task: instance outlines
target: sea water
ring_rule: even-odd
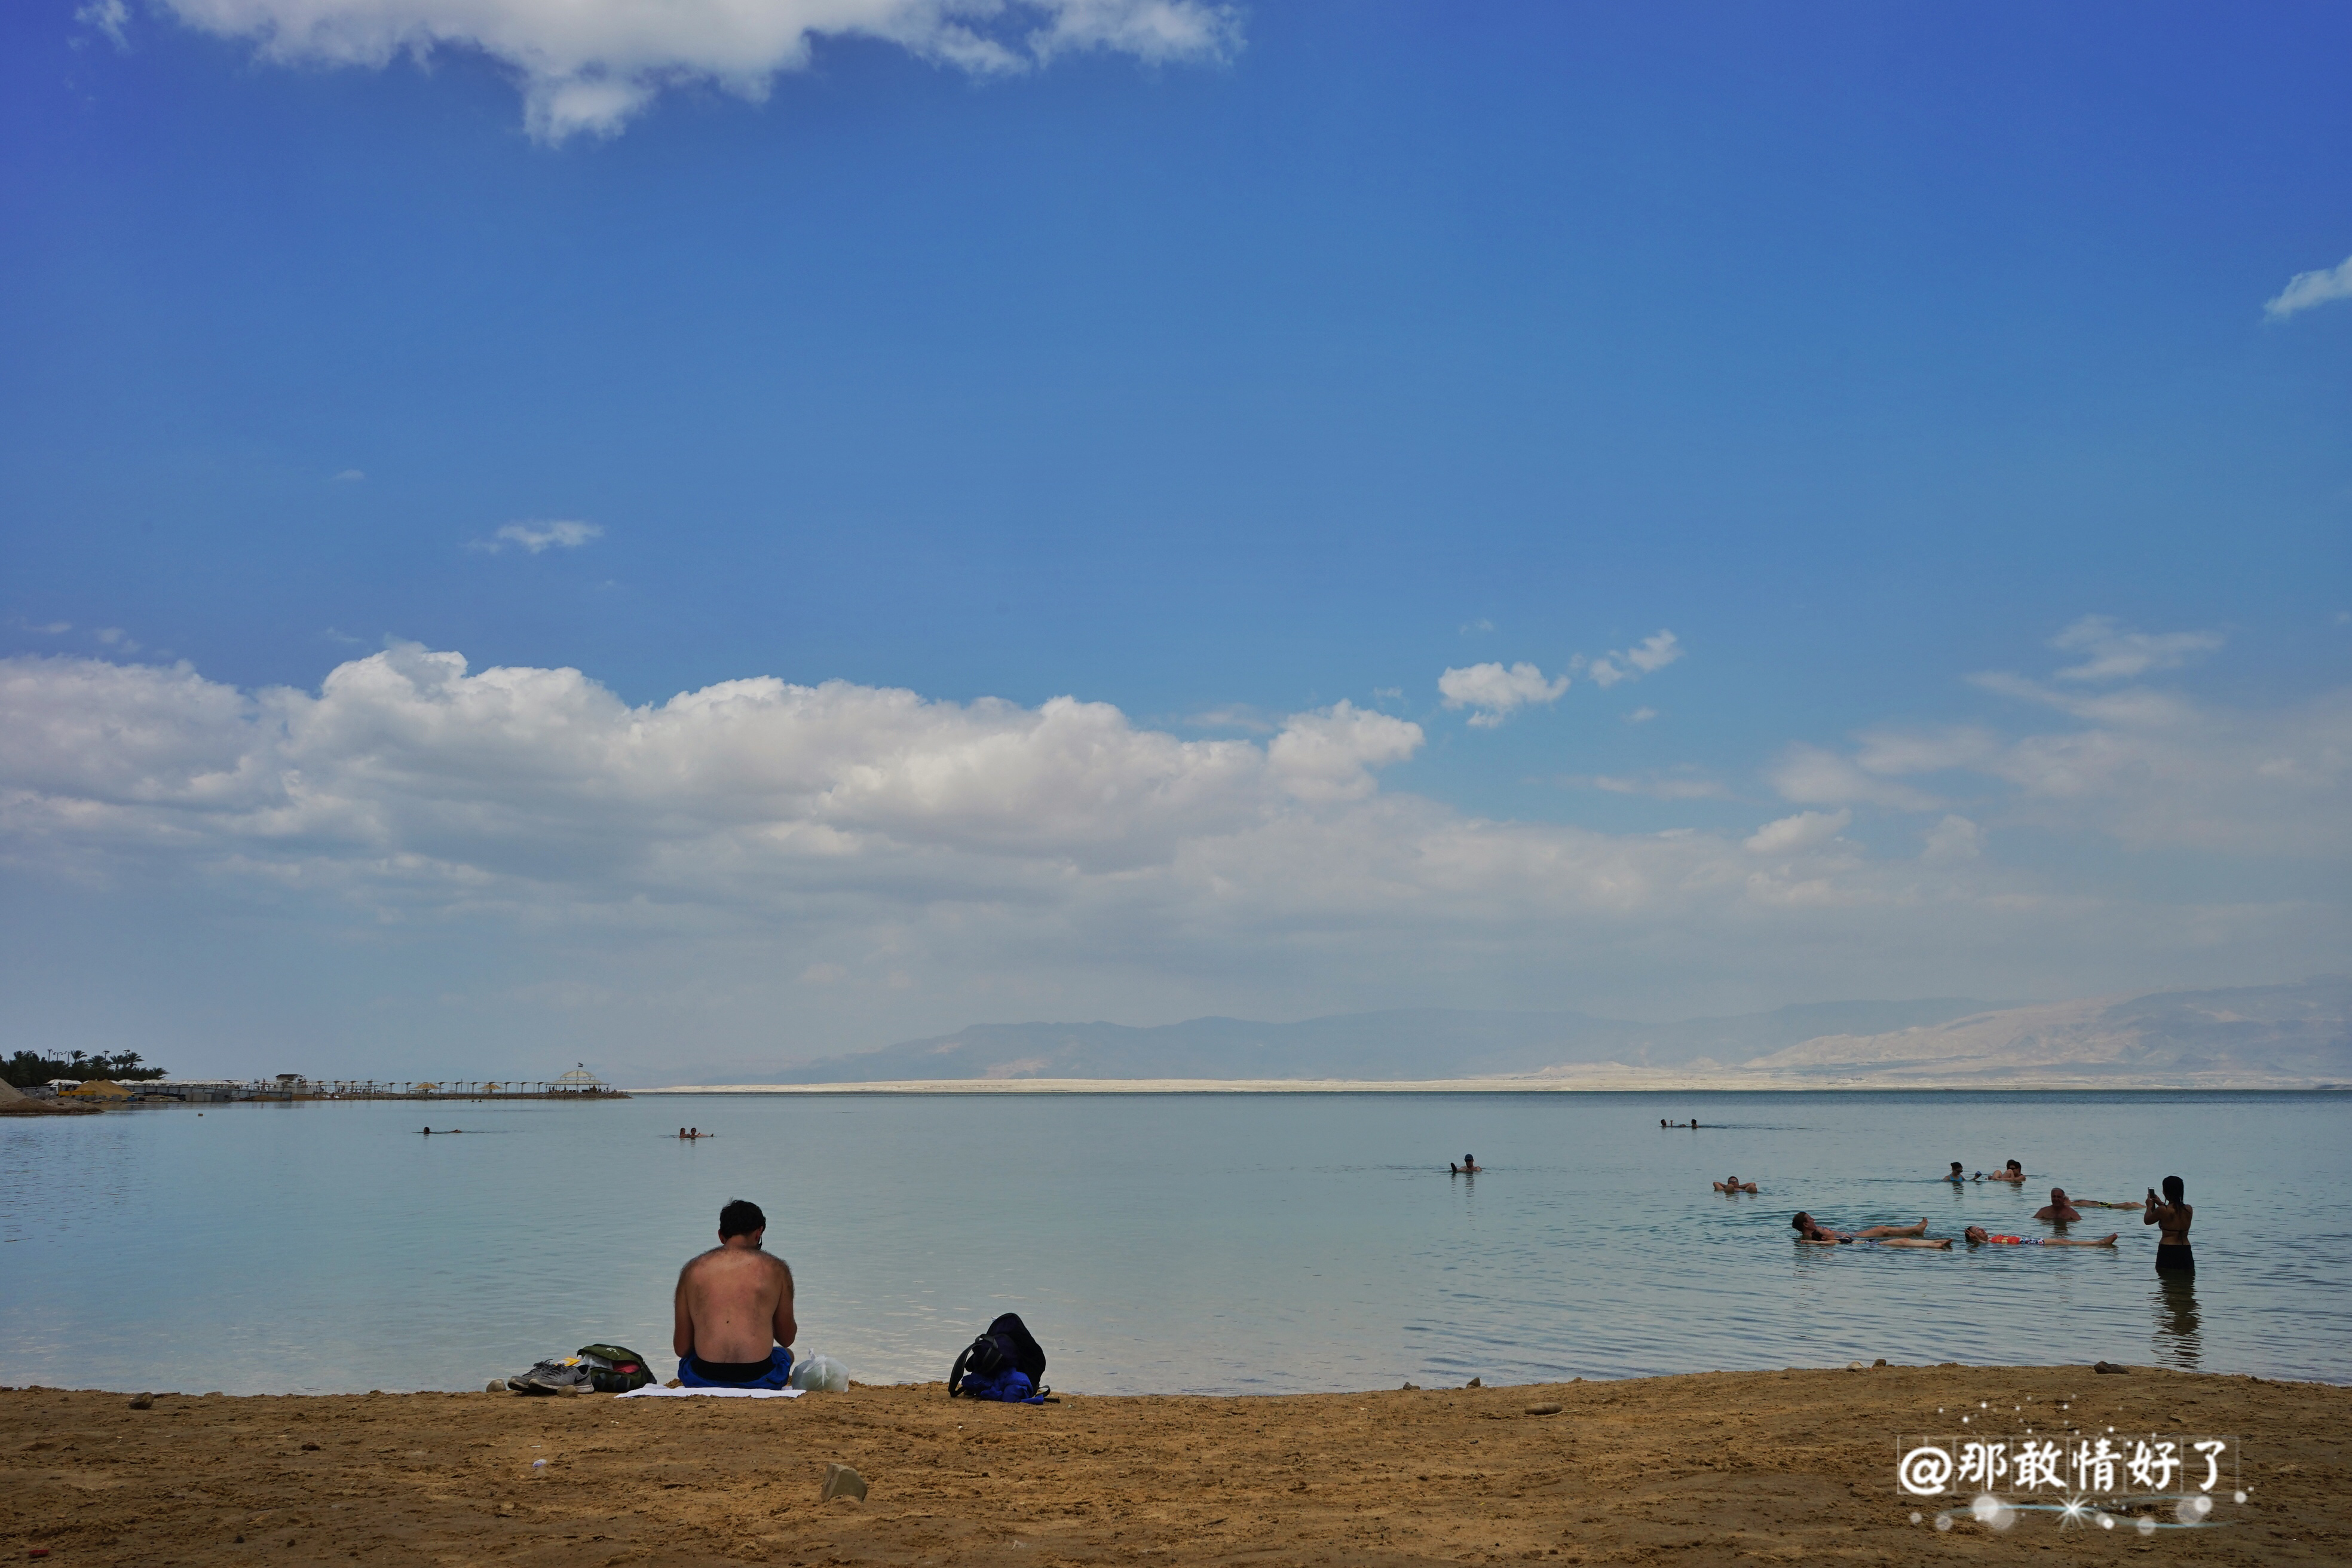
[[[1049,1384],[1086,1392],[1277,1392],[1517,1382],[1864,1362],[2123,1363],[2352,1381],[2352,1230],[2338,1196],[2352,1100],[2331,1094],[1764,1093],[1440,1095],[650,1096],[608,1103],[260,1103],[0,1121],[0,1383],[154,1391],[321,1392],[471,1387],[593,1342],[619,1342],[669,1367],[674,1278],[737,1195],[764,1206],[768,1247],[794,1268],[802,1347],[836,1356],[863,1382],[935,1380],[992,1316],[1018,1310],[1050,1353]],[[2077,1196],[2133,1201],[2176,1173],[2197,1207],[2194,1281],[2158,1279],[2138,1212],[2087,1210],[2075,1237],[2123,1233],[2118,1248],[1958,1247],[1948,1253],[1796,1245],[1787,1220],[1800,1207],[1840,1227],[1927,1218],[1931,1235],[2051,1232],[2030,1217],[2055,1184]],[[1938,1181],[1949,1160],[1987,1171],[2015,1155],[2033,1175],[2025,1187]],[[1725,1197],[1709,1182],[1737,1173],[1759,1194]],[[1466,1152],[1486,1169],[1471,1178],[1446,1170]]]

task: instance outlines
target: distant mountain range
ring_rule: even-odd
[[[1746,1064],[1761,1074],[1866,1077],[1879,1081],[2001,1084],[2022,1079],[2064,1079],[2123,1086],[2158,1082],[2194,1086],[2229,1083],[2352,1087],[2352,979],[2336,975],[2291,985],[2166,993],[2126,999],[2098,998],[2004,1009],[1892,1031],[1840,1034],[1807,1040]]]
[[[2116,1087],[2352,1086],[2352,979],[2336,975],[2294,984],[2026,1005],[1959,998],[1805,1004],[1755,1014],[1654,1025],[1575,1013],[1414,1009],[1335,1016],[1278,1025],[1213,1016],[1145,1027],[1098,1022],[988,1025],[809,1064],[773,1081],[790,1085],[1049,1079],[1150,1079],[1415,1081],[1523,1077],[1601,1085],[1716,1087],[2107,1085]]]

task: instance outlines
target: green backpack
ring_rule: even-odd
[[[618,1394],[647,1385],[655,1381],[655,1376],[642,1357],[633,1351],[618,1345],[597,1343],[581,1347],[578,1355],[609,1363],[609,1370],[596,1369],[592,1372],[591,1384],[597,1393]]]

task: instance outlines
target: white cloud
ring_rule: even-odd
[[[2264,303],[2265,314],[2273,321],[2282,321],[2304,310],[2339,300],[2352,298],[2352,258],[2333,268],[2297,273],[2278,294]]]
[[[364,471],[355,468],[348,468],[338,472],[332,476],[333,482],[349,483],[363,482],[367,477]]]
[[[120,48],[128,48],[127,31],[129,14],[126,0],[91,0],[73,12],[75,20],[104,34]]]
[[[553,546],[572,550],[603,536],[604,530],[597,524],[576,521],[551,521],[510,523],[499,528],[491,539],[471,542],[469,548],[488,553],[498,553],[509,544],[515,544],[536,555]]]
[[[1682,658],[1685,652],[1674,633],[1663,629],[1627,650],[1614,650],[1590,663],[1589,677],[1604,689],[1624,679],[1633,679],[1662,668]]]
[[[1537,666],[1524,661],[1507,668],[1496,661],[1443,670],[1437,684],[1448,710],[1468,707],[1475,710],[1468,722],[1476,727],[1495,727],[1521,706],[1555,702],[1569,688],[1571,680],[1566,673],[1548,681]]]
[[[983,77],[1021,73],[1073,52],[1107,50],[1152,64],[1223,60],[1241,46],[1239,12],[1209,0],[163,0],[185,23],[217,35],[254,39],[266,59],[380,68],[404,55],[424,61],[441,50],[477,50],[507,66],[520,81],[528,131],[538,140],[557,143],[577,133],[614,135],[665,88],[707,83],[757,102],[778,74],[807,68],[818,39],[864,37],[891,43],[925,59]]]
[[[1781,855],[1801,854],[1822,848],[1834,841],[1838,834],[1852,824],[1852,812],[1844,808],[1832,813],[1803,812],[1768,823],[1742,842],[1743,848],[1759,855]]]
[[[1923,859],[1946,862],[1974,859],[1981,857],[1986,835],[1980,826],[1970,819],[1956,815],[1947,815],[1925,835]]]
[[[97,630],[93,635],[99,643],[113,650],[125,655],[136,654],[142,650],[142,645],[120,627],[108,627]]]
[[[1373,711],[1359,710],[1344,700],[1325,711],[1293,715],[1267,747],[1266,759],[1270,772],[1288,795],[1310,803],[1363,799],[1377,787],[1370,770],[1410,758],[1422,743],[1424,736],[1419,725]]]
[[[2328,864],[2352,858],[2352,691],[2268,713],[2220,710],[2151,692],[2015,685],[2045,731],[2009,740],[1925,729],[1863,742],[1879,767],[1950,765],[1984,800],[1925,829],[1919,854],[1880,857],[1842,836],[1860,803],[1817,802],[1749,833],[1605,834],[1562,823],[1493,821],[1381,786],[1381,773],[1424,744],[1418,725],[1343,703],[1287,718],[1272,739],[1180,739],[1097,702],[933,702],[906,690],[748,678],[634,707],[575,669],[469,668],[460,656],[403,645],[338,665],[316,689],[236,690],[189,669],[51,657],[0,661],[0,867],[47,910],[95,900],[83,949],[63,919],[12,927],[12,941],[67,943],[18,964],[62,1008],[111,973],[136,922],[159,953],[234,916],[217,1007],[189,1005],[185,963],[142,1029],[181,1039],[214,1012],[236,1020],[216,1065],[246,1070],[275,975],[341,963],[353,1068],[365,1071],[363,1018],[386,1018],[378,1056],[409,1050],[421,1015],[398,1011],[404,987],[465,1024],[467,1049],[508,1052],[543,996],[610,994],[611,1006],[563,1006],[543,1048],[588,1053],[583,1029],[630,1052],[646,1039],[722,1038],[732,1059],[780,1060],[1003,1017],[1262,1016],[1414,1005],[1662,1006],[1725,1010],[1832,994],[2108,990],[2197,975],[2313,972],[2352,944],[2344,899],[2319,892],[2147,897],[2063,855],[2044,872],[1984,855],[1982,823]],[[1593,784],[1676,794],[1705,779],[1675,772]],[[440,1000],[485,970],[500,973],[489,1001]],[[1823,750],[1872,789],[1899,783]],[[318,1032],[307,1016],[268,1038],[305,1043]]]
[[[60,620],[44,624],[30,626],[25,629],[38,635],[56,636],[70,632],[73,628],[72,623]]]
[[[1496,629],[1496,625],[1490,618],[1479,617],[1465,623],[1458,629],[1459,634],[1465,636],[1490,633]]]
[[[1630,724],[1641,724],[1648,722],[1659,716],[1659,710],[1652,707],[1643,706],[1635,709],[1624,716],[1624,721]]]
[[[1638,795],[1664,800],[1682,800],[1729,798],[1729,792],[1721,783],[1691,770],[1639,775],[1575,775],[1565,781],[1610,793]]]
[[[2135,678],[2147,673],[2177,668],[2203,654],[2221,649],[2225,640],[2220,634],[2206,632],[2152,634],[2124,631],[2111,616],[2085,616],[2055,637],[2050,645],[2060,651],[2086,654],[2084,662],[2056,671],[2057,679],[2099,681]]]
[[[1810,743],[1799,742],[1789,745],[1767,773],[1767,778],[1782,798],[1792,803],[1814,805],[1870,804],[1902,810],[1930,810],[1940,804],[1934,796],[1875,774],[1856,760]]]

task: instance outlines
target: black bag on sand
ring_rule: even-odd
[[[948,1378],[950,1396],[956,1397],[967,1378],[987,1379],[1008,1368],[1021,1372],[1042,1394],[1047,1357],[1017,1314],[1008,1313],[997,1317],[987,1329],[959,1354]]]

